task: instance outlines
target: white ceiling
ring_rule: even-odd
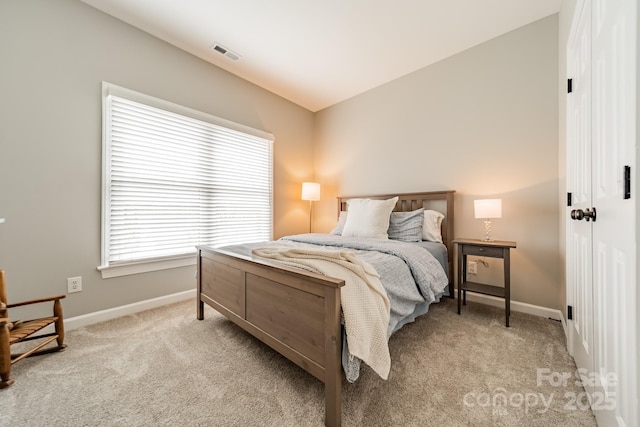
[[[507,32],[560,11],[560,0],[230,0],[83,0],[82,1],[184,50],[312,111],[320,110],[419,69]],[[237,62],[209,49],[216,42],[241,56]]]

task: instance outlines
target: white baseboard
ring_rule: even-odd
[[[548,318],[561,321],[566,335],[566,325],[560,310],[554,309],[511,300],[510,305],[511,310]],[[505,302],[503,298],[500,298],[481,294],[467,293],[467,300],[497,307],[504,308]]]
[[[178,293],[151,299],[109,309],[65,319],[64,322],[65,331],[71,330],[108,320],[147,310],[196,297],[196,290],[194,289]]]
[[[151,299],[109,309],[65,319],[65,330],[71,330],[108,320],[151,309],[196,297],[196,290],[195,289]],[[511,310],[553,319],[561,321],[565,334],[567,333],[567,327],[566,322],[560,310],[543,307],[511,300]],[[501,308],[504,308],[504,299],[496,297],[485,295],[469,293],[466,298],[470,301],[480,303]]]

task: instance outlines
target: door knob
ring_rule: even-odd
[[[570,215],[573,220],[579,220],[586,219],[586,221],[590,221],[591,220],[596,221],[596,211],[595,207],[593,208],[588,208],[583,211],[584,210],[578,209],[572,210]]]

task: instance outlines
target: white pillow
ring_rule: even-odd
[[[441,225],[444,218],[443,214],[439,212],[431,210],[424,210],[423,236],[422,234],[423,240],[442,243],[443,241],[441,233]]]
[[[395,197],[387,200],[357,199],[352,199],[347,201],[347,211],[348,213],[342,236],[351,237],[362,237],[388,239],[387,231],[389,227],[389,222],[390,216],[399,198]]]

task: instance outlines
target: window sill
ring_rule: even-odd
[[[149,272],[194,265],[195,265],[197,260],[195,254],[166,258],[143,261],[124,263],[114,265],[100,266],[98,268],[102,275],[103,280],[104,279]]]

